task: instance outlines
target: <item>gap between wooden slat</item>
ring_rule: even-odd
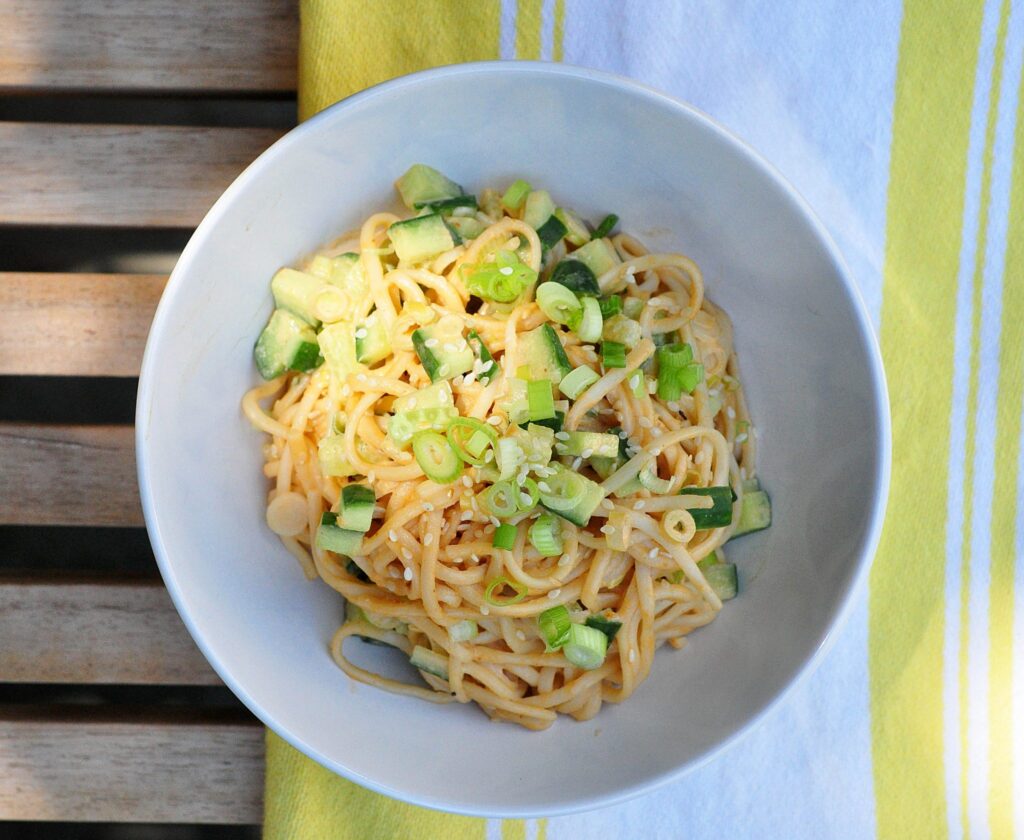
[[[144,524],[138,492],[134,451],[134,429],[129,426],[66,426],[1,423],[0,428],[0,524],[51,525],[137,526]]]
[[[81,0],[6,0],[0,6],[0,90],[33,91],[45,90],[200,91],[231,91],[258,92],[294,90],[296,84],[298,3],[294,0],[177,0],[171,3],[106,0],[92,3]]]
[[[161,582],[77,581],[0,581],[0,682],[192,685],[216,685],[220,682],[190,637]]]
[[[137,376],[152,317],[166,281],[166,275],[61,274],[0,273],[0,375]]]
[[[0,708],[0,820],[248,824],[261,822],[264,755],[264,730],[254,723],[226,723],[197,716],[176,720],[127,714],[127,721],[98,718],[80,709],[55,710],[29,716]]]
[[[145,227],[195,227],[225,188],[254,159],[284,132],[275,129],[92,125],[0,122],[0,223]]]

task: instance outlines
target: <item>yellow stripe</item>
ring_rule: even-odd
[[[546,840],[547,836],[547,819],[539,819],[537,822],[537,836],[536,840]]]
[[[542,0],[517,0],[516,29],[516,38],[515,42],[516,58],[528,60],[536,60],[540,58],[542,15]]]
[[[563,61],[563,50],[565,15],[565,0],[555,0],[554,25],[554,32],[552,57],[554,61]]]
[[[444,838],[448,840],[485,840],[486,821],[479,818],[456,816],[410,805],[373,792],[338,776],[306,757],[268,730],[266,739],[267,759],[263,840],[291,840],[295,838],[323,838],[327,840],[372,840],[390,838]]]
[[[1012,721],[1012,713],[1014,582],[1018,467],[1020,454],[1021,414],[1024,403],[1024,348],[1020,339],[1020,326],[1024,319],[1024,205],[1024,78],[1018,81],[1018,105],[1012,183],[1003,284],[999,385],[996,416],[995,471],[991,532],[989,723],[992,737],[990,756],[990,824],[993,840],[1009,840],[1013,837],[1012,766],[1012,744],[1024,735],[1024,721]]]
[[[526,830],[525,821],[520,819],[507,819],[502,821],[501,828],[501,832],[502,840],[525,840],[526,836]]]
[[[964,460],[962,549],[961,564],[959,676],[962,828],[965,840],[969,840],[970,834],[968,781],[970,764],[969,693],[969,652],[970,634],[969,607],[972,553],[974,477],[974,464],[977,430],[977,393],[979,385],[979,368],[983,287],[992,173],[992,161],[1010,4],[1008,0],[1003,0],[997,34],[986,126],[975,259],[972,281],[972,317],[970,343],[970,369],[967,399]]]
[[[332,103],[372,85],[401,75],[431,67],[476,60],[500,59],[500,0],[404,0],[400,3],[366,2],[359,0],[302,0],[299,58],[299,115],[305,119]]]
[[[894,461],[888,518],[870,580],[869,659],[871,686],[872,739],[878,833],[881,838],[942,837],[947,833],[944,790],[942,710],[945,534],[941,519],[946,506],[952,382],[935,371],[952,371],[955,307],[974,72],[980,35],[982,0],[951,0],[938,16],[931,0],[905,0],[894,108],[880,338],[893,405]],[[922,510],[933,515],[923,522]]]

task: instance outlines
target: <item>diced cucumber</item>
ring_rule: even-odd
[[[340,381],[344,381],[348,375],[357,371],[359,366],[356,356],[354,326],[348,322],[342,321],[324,327],[319,334],[318,339],[321,353],[325,359],[332,374]]]
[[[622,625],[620,621],[610,619],[598,614],[586,617],[585,625],[599,630],[608,637],[608,644],[612,643]]]
[[[500,406],[506,413],[510,422],[514,424],[521,424],[529,422],[528,385],[525,379],[515,377],[506,381],[506,395]]]
[[[744,495],[742,501],[739,519],[736,529],[732,534],[733,538],[768,528],[771,524],[772,517],[770,499],[767,493],[761,489]]]
[[[402,262],[417,262],[427,260],[453,248],[458,244],[457,237],[439,214],[433,213],[394,223],[387,230],[398,257]]]
[[[359,254],[352,252],[347,252],[331,259],[331,274],[326,278],[328,282],[349,293],[354,301],[361,299],[369,294],[369,284]]]
[[[463,188],[434,168],[424,164],[414,164],[396,181],[395,185],[405,205],[410,209],[416,209],[424,203],[453,198],[464,194]]]
[[[449,214],[458,209],[468,208],[474,211],[478,209],[478,204],[475,196],[471,195],[461,195],[456,197],[427,201],[418,202],[415,206],[416,209],[428,209],[434,212],[445,214]]]
[[[347,459],[345,443],[343,434],[337,434],[320,439],[318,446],[318,457],[321,473],[326,476],[343,477],[355,475],[356,471]]]
[[[565,225],[556,215],[551,215],[536,231],[542,245],[542,249],[546,252],[559,242],[568,231]]]
[[[611,241],[605,238],[592,239],[592,240],[572,253],[572,258],[584,263],[593,273],[597,278],[621,263],[620,259]]]
[[[374,491],[368,486],[356,484],[351,484],[342,488],[337,524],[344,529],[366,533],[370,529],[376,501]]]
[[[271,290],[277,307],[288,310],[314,327],[319,327],[321,321],[315,317],[314,301],[325,285],[325,281],[318,276],[290,268],[282,268],[272,277]]]
[[[617,435],[607,433],[580,431],[567,432],[569,439],[556,443],[556,449],[560,455],[580,456],[589,459],[595,457],[612,459],[617,457],[619,448],[619,439]]]
[[[623,344],[630,349],[636,346],[642,338],[642,328],[639,322],[627,317],[622,314],[618,314],[604,322],[602,330],[602,340],[613,341]]]
[[[432,382],[449,379],[467,372],[473,368],[475,357],[472,349],[459,332],[440,329],[435,325],[418,328],[412,335],[412,342],[422,364]]]
[[[607,479],[623,463],[616,457],[603,457],[598,456],[588,459],[591,466],[602,480]]]
[[[737,567],[731,563],[716,563],[703,569],[704,576],[708,583],[722,601],[731,600],[737,596],[739,589]]]
[[[532,421],[533,424],[542,426],[550,429],[554,432],[558,432],[562,430],[563,425],[566,412],[556,409],[555,416],[554,418]]]
[[[486,225],[475,217],[465,216],[453,216],[447,219],[448,225],[456,231],[463,241],[477,238],[486,229]]]
[[[415,668],[447,681],[449,677],[448,657],[416,644],[410,655],[410,662]]]
[[[526,199],[523,217],[524,222],[537,230],[552,216],[555,210],[555,205],[549,193],[543,190],[536,190],[530,192]]]
[[[445,380],[410,393],[396,398],[393,403],[393,412],[398,414],[418,409],[454,407],[454,398],[450,384]]]
[[[732,520],[732,510],[733,494],[730,486],[685,487],[680,490],[680,495],[694,495],[711,496],[714,505],[710,508],[699,508],[689,509],[698,530],[709,529],[727,526]]]
[[[540,502],[546,509],[579,526],[585,526],[605,496],[605,492],[601,485],[559,463],[553,462],[548,467],[555,470],[554,475],[547,476],[541,489]]]
[[[289,370],[306,371],[317,367],[320,363],[320,349],[315,331],[305,322],[290,312],[278,308],[273,313],[268,323],[257,340],[254,350],[254,358],[260,374],[266,379],[272,379]]]
[[[554,214],[558,220],[562,222],[566,229],[565,237],[570,244],[577,246],[581,246],[590,241],[590,233],[584,221],[575,213],[571,210],[560,207],[556,209]]]
[[[748,494],[761,490],[759,480],[755,477],[742,480],[742,489],[744,494]]]
[[[550,324],[545,323],[539,327],[519,335],[516,349],[519,365],[525,365],[529,367],[531,379],[549,378],[556,386],[572,369],[560,339]]]
[[[363,536],[362,532],[342,528],[338,523],[338,515],[330,511],[322,513],[321,522],[317,530],[316,541],[318,547],[344,556],[351,557],[359,553],[362,544]]]
[[[389,334],[378,312],[373,312],[366,319],[364,323],[354,331],[356,360],[364,364],[371,365],[386,358],[391,352],[392,348]]]
[[[627,317],[635,320],[639,320],[642,314],[645,304],[644,299],[635,297],[625,297],[623,304],[622,314]]]
[[[596,297],[600,296],[600,290],[594,272],[584,263],[575,259],[575,251],[573,257],[562,260],[557,264],[552,272],[549,282],[556,282],[566,287],[578,295]]]
[[[489,384],[491,378],[498,374],[498,366],[489,350],[478,333],[474,330],[470,330],[467,337],[467,340],[475,351],[483,366],[478,378],[483,384]]]

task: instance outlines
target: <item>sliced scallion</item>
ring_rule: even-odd
[[[491,606],[504,607],[516,604],[525,599],[527,595],[527,587],[522,584],[512,580],[505,576],[501,576],[491,581],[486,588],[483,599]],[[507,587],[513,590],[514,594],[506,598],[499,597],[501,590]]]
[[[538,628],[545,642],[547,652],[552,652],[563,646],[569,637],[570,629],[572,625],[571,616],[566,606],[559,605],[543,611],[538,617]]]
[[[612,341],[603,341],[601,344],[602,363],[606,369],[618,368],[622,368],[626,367],[626,346],[620,342]]]
[[[477,378],[484,384],[488,384],[493,376],[497,374],[498,370],[498,366],[489,350],[486,346],[476,330],[470,330],[467,335],[467,342],[473,347],[484,366]]]
[[[497,527],[493,535],[492,545],[497,548],[504,550],[510,550],[514,547],[516,538],[517,531],[516,526],[509,524],[503,524]]]
[[[560,520],[554,514],[544,513],[529,528],[528,535],[531,545],[544,557],[560,556],[563,549]]]
[[[571,399],[577,399],[588,388],[600,379],[600,375],[591,368],[584,365],[576,368],[564,377],[559,384],[559,390]]]
[[[608,637],[602,630],[583,624],[572,624],[569,629],[568,637],[563,646],[563,654],[575,666],[585,670],[592,670],[598,668],[604,663],[608,645]]]
[[[511,437],[500,438],[496,451],[496,465],[499,470],[499,479],[504,480],[511,479],[516,473],[518,469],[526,461],[526,456],[522,446],[519,441]]]
[[[528,411],[528,419],[532,421],[555,418],[555,412],[551,381],[546,379],[528,381],[527,391]]]
[[[657,394],[662,400],[669,401],[678,400],[682,393],[691,393],[704,378],[703,365],[693,362],[692,348],[687,343],[673,343],[658,348],[655,355],[658,366],[658,379]]]
[[[531,192],[532,188],[530,184],[524,180],[518,179],[508,187],[501,199],[502,206],[510,210],[517,210],[521,207],[527,196]]]
[[[582,301],[582,316],[575,330],[581,340],[592,343],[601,340],[603,320],[600,304],[596,298],[586,296]]]
[[[610,295],[599,299],[601,314],[603,319],[608,319],[622,312],[622,299],[620,295]]]
[[[481,263],[471,266],[462,266],[462,279],[467,291],[485,300],[502,303],[510,303],[518,299],[525,289],[537,280],[537,273],[527,265],[520,262],[516,254],[510,251],[500,250],[495,253],[494,261]]]
[[[500,481],[489,486],[482,495],[481,500],[483,506],[488,513],[499,518],[506,518],[515,515],[519,509],[518,488],[510,481]]]
[[[463,471],[463,462],[444,436],[434,431],[421,431],[412,436],[413,453],[420,467],[428,478],[438,484],[448,484],[454,482]]]
[[[599,239],[608,236],[619,222],[619,217],[615,214],[607,214],[601,221],[596,228],[593,235],[592,239]]]
[[[565,286],[554,282],[548,282],[540,285],[536,291],[536,301],[542,312],[552,321],[572,327],[580,322],[583,311],[583,306],[575,294]]]
[[[498,441],[498,435],[492,426],[474,418],[462,417],[457,417],[451,421],[447,431],[447,440],[460,458],[465,462],[477,466],[483,466],[485,462],[483,456],[488,444],[496,445]]]

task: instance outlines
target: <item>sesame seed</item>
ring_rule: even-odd
[[[620,439],[625,440],[629,437],[628,436],[627,433],[623,430],[619,430],[617,434]]]
[[[355,337],[358,339],[363,339],[367,337],[368,333],[366,329],[361,327],[355,331]]]
[[[487,423],[491,425],[496,426],[500,425],[502,421],[500,417],[496,415],[487,418]]]
[[[645,417],[640,417],[638,422],[641,427],[649,429],[653,426],[652,422],[649,418]]]
[[[452,381],[452,385],[457,388],[462,387],[465,381],[464,376],[460,375],[455,377]]]
[[[443,363],[439,368],[438,372],[441,377],[447,377],[450,371],[450,367],[447,363]]]
[[[499,273],[505,276],[510,276],[513,272],[513,268],[509,266],[506,266],[499,269]]]
[[[547,482],[541,481],[537,484],[541,492],[546,493],[552,493],[550,485]]]
[[[481,605],[480,607],[480,611],[482,615],[489,615],[490,610],[488,606],[486,605]]]
[[[631,663],[635,662],[636,658],[636,651],[631,649],[628,658],[630,663]]]
[[[526,636],[525,632],[521,630],[517,630],[515,635],[518,640],[522,641],[526,641]]]
[[[463,521],[468,521],[473,519],[473,515],[472,511],[466,510],[461,513],[460,518]]]
[[[582,458],[578,457],[573,460],[572,465],[572,471],[578,471],[582,463]]]
[[[392,542],[398,542],[398,537],[397,532],[391,528],[388,533],[389,540]]]
[[[681,411],[681,407],[677,401],[671,401],[667,403],[667,407],[673,412],[677,412]]]
[[[557,440],[566,441],[570,439],[570,433],[563,431],[557,431],[554,436]]]
[[[524,507],[529,507],[532,503],[532,498],[528,493],[522,492],[519,495],[519,497],[521,502]]]
[[[602,508],[609,511],[614,509],[614,503],[609,499],[602,499],[601,504]]]
[[[423,507],[424,511],[429,512],[434,511],[435,507],[432,503],[428,502],[424,502]]]
[[[363,373],[359,373],[356,377],[357,381],[362,382],[364,383],[368,381],[368,377],[364,374]]]
[[[485,462],[490,462],[494,460],[494,454],[493,450],[489,449],[485,453],[484,458]]]
[[[736,443],[741,443],[745,442],[748,438],[748,434],[745,432],[737,436],[735,440]]]
[[[693,462],[695,465],[699,465],[703,463],[705,459],[705,454],[703,450],[698,451],[694,457]]]
[[[434,539],[434,533],[427,533],[423,540],[423,545],[428,546],[432,544]]]
[[[647,391],[649,395],[655,394],[657,390],[657,382],[652,380],[647,383]]]
[[[402,555],[407,561],[411,561],[413,559],[413,555],[410,549],[406,548],[402,548]]]
[[[650,550],[647,555],[649,559],[656,559],[659,553],[659,549],[656,547]]]
[[[655,448],[651,450],[651,454],[655,457],[657,457],[661,455],[662,451],[660,448]]]
[[[552,590],[547,593],[547,597],[552,600],[557,599],[561,594],[561,590],[556,588]]]
[[[501,521],[497,517],[492,515],[489,519],[495,528],[499,527],[501,525]]]
[[[651,434],[656,437],[662,435],[662,430],[658,427],[652,426],[651,430]]]
[[[638,511],[643,510],[645,506],[643,501],[636,501],[633,506],[633,510]]]
[[[480,560],[479,556],[475,553],[471,553],[470,558],[471,559],[473,563],[478,563],[481,561]]]
[[[617,530],[612,526],[606,524],[600,528],[600,532],[607,535],[614,534]]]
[[[594,452],[592,448],[585,448],[579,455],[584,459],[588,459],[593,456]]]
[[[424,345],[428,348],[432,348],[437,346],[441,342],[436,338],[429,338],[424,341]]]
[[[406,567],[404,571],[403,576],[406,581],[412,581],[413,575],[411,568]]]
[[[571,561],[571,557],[567,554],[563,554],[557,562],[557,566],[563,567],[569,565]]]
[[[443,346],[443,350],[448,353],[453,353],[457,351],[457,347],[454,343],[446,342]]]
[[[472,488],[473,484],[472,479],[467,475],[462,476],[462,482],[464,486],[468,488]]]

